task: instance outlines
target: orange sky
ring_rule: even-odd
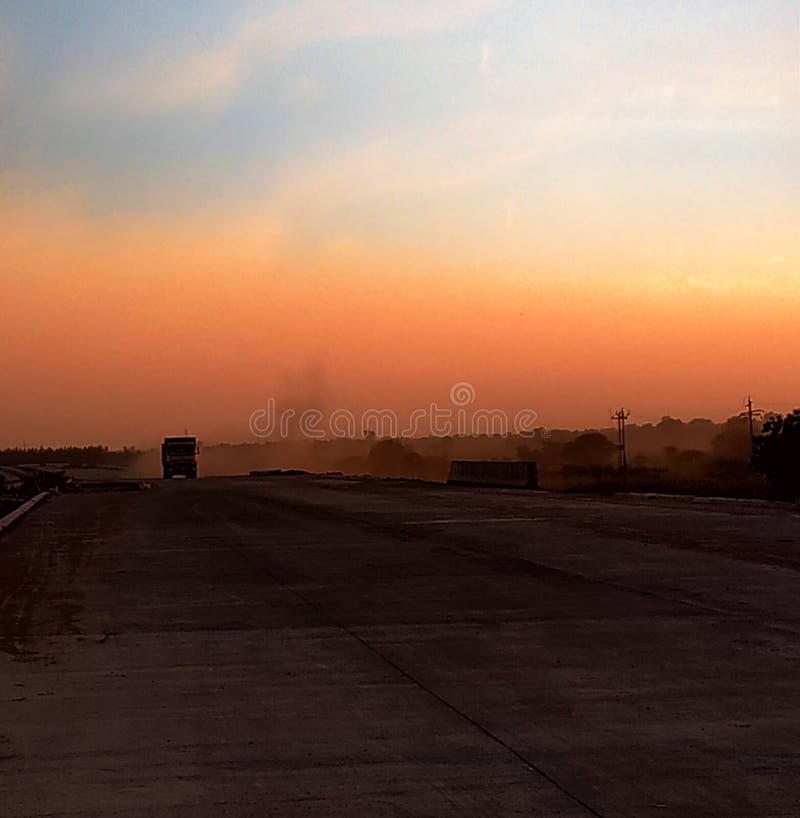
[[[781,287],[707,276],[694,282],[683,274],[654,271],[627,277],[602,271],[570,276],[534,267],[467,263],[464,259],[414,258],[414,248],[334,245],[301,252],[267,217],[163,224],[120,220],[84,221],[66,206],[16,208],[6,205],[0,230],[5,259],[14,274],[3,279],[4,378],[13,385],[0,403],[2,445],[104,442],[113,445],[154,443],[162,433],[189,428],[207,440],[248,440],[247,420],[271,395],[282,405],[319,405],[322,409],[388,407],[405,412],[434,400],[445,403],[451,383],[467,380],[477,388],[477,405],[508,410],[534,408],[545,426],[604,425],[609,406],[629,405],[639,423],[669,415],[724,418],[737,412],[747,391],[772,401],[791,401],[799,390],[797,320],[800,296]]]
[[[744,0],[531,3],[514,0],[276,0],[270,3],[74,4],[58,16],[41,0],[0,8],[0,444],[154,444],[164,434],[188,429],[208,442],[249,440],[248,418],[272,397],[287,406],[409,411],[447,400],[451,384],[466,380],[477,390],[476,408],[534,409],[545,427],[603,427],[612,407],[628,406],[634,422],[657,421],[662,416],[726,418],[740,411],[748,392],[764,410],[784,411],[800,405],[800,76],[797,58],[798,9],[795,0]]]

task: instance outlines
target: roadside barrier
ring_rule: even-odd
[[[533,489],[538,488],[537,466],[535,461],[502,461],[480,460],[455,460],[451,462],[448,484],[455,485],[498,487]]]

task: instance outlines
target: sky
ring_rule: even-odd
[[[725,418],[740,411],[748,392],[767,410],[787,410],[800,404],[800,6],[797,0],[593,0],[296,0],[292,2],[0,0],[0,408],[0,446],[74,444],[151,445],[164,435],[189,429],[207,441],[249,441],[248,417],[273,397],[282,405],[409,411],[447,398],[452,383],[469,382],[483,407],[535,410],[543,426],[605,427],[611,408],[630,407],[632,422],[657,421],[661,416]]]

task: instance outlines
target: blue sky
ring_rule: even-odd
[[[276,195],[306,170],[351,162],[375,152],[375,171],[402,172],[410,151],[419,151],[420,185],[407,196],[425,196],[426,183],[441,178],[441,190],[458,190],[461,180],[475,194],[508,199],[516,180],[527,190],[576,162],[603,176],[630,162],[640,173],[733,170],[747,186],[763,172],[779,187],[798,183],[798,11],[796,2],[531,2],[452,0],[445,2],[307,2],[299,3],[152,2],[148,3],[26,2],[0,4],[4,80],[2,162],[17,184],[33,189],[69,185],[89,208],[153,212],[242,205]],[[353,185],[365,191],[351,205],[369,207],[376,193],[357,175]]]

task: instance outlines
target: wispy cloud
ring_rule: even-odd
[[[518,173],[586,135],[586,122],[580,117],[556,117],[543,120],[531,117],[510,117],[500,120],[473,116],[453,121],[448,128],[424,138],[405,133],[361,143],[334,157],[327,156],[316,161],[305,157],[295,165],[286,167],[279,183],[272,192],[271,203],[280,212],[307,209],[312,201],[319,207],[335,209],[343,205],[402,197],[438,196],[477,190],[510,173]],[[497,141],[498,129],[505,134],[504,139]]]
[[[99,79],[87,75],[70,78],[69,86],[75,90],[68,95],[70,103],[137,114],[148,114],[191,109],[212,110],[226,103],[253,69],[260,64],[279,61],[295,51],[319,42],[374,37],[404,37],[451,29],[510,5],[510,0],[405,0],[401,4],[390,0],[301,0],[261,14],[250,15],[240,21],[226,35],[198,46],[196,40],[162,42],[134,63],[122,66]]]

